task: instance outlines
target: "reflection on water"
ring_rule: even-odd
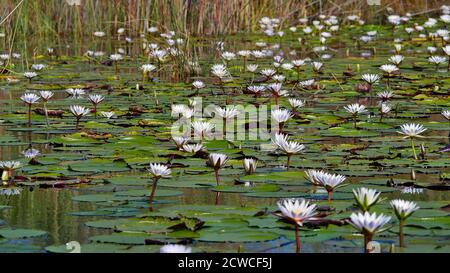
[[[100,230],[91,229],[85,226],[83,222],[95,219],[94,217],[79,217],[70,215],[71,212],[95,210],[95,206],[89,202],[72,202],[72,195],[78,195],[78,192],[68,189],[34,189],[27,186],[19,195],[5,196],[0,196],[0,204],[12,207],[8,209],[0,210],[0,219],[5,220],[8,226],[19,228],[27,228],[43,230],[48,232],[48,236],[43,243],[44,246],[51,244],[64,244],[69,241],[74,240],[81,242],[88,242],[87,237],[105,233]]]

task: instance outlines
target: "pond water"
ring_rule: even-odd
[[[134,36],[132,45],[122,40],[105,40],[79,45],[71,41],[59,41],[55,49],[59,57],[48,57],[42,47],[32,59],[30,51],[26,56],[29,63],[43,63],[47,67],[30,83],[20,75],[27,63],[18,60],[8,77],[20,79],[17,83],[0,82],[0,160],[21,160],[22,168],[15,171],[19,195],[0,195],[0,230],[20,229],[46,232],[41,236],[13,234],[0,238],[0,252],[25,252],[66,251],[64,244],[77,240],[89,252],[158,252],[160,244],[171,242],[188,242],[196,251],[295,252],[294,228],[273,215],[278,200],[283,197],[304,197],[328,209],[326,192],[310,184],[303,176],[306,169],[319,169],[348,176],[350,185],[337,189],[330,204],[329,219],[346,219],[354,209],[351,190],[360,186],[375,188],[386,198],[375,210],[392,216],[391,229],[375,236],[385,253],[398,243],[398,225],[387,200],[399,198],[418,202],[421,209],[407,221],[406,234],[407,247],[399,251],[450,252],[449,188],[444,179],[450,179],[450,154],[437,152],[449,143],[450,123],[440,114],[441,110],[450,108],[448,71],[435,69],[427,63],[426,47],[439,42],[426,40],[408,41],[405,33],[400,30],[394,35],[402,39],[404,61],[400,66],[401,76],[391,77],[389,87],[384,79],[372,87],[376,93],[390,88],[396,96],[390,102],[398,108],[379,122],[377,97],[354,92],[362,73],[380,73],[379,68],[393,53],[393,36],[389,27],[371,26],[343,26],[339,33],[331,38],[327,50],[316,54],[311,48],[320,44],[315,35],[308,44],[301,44],[296,40],[301,35],[289,33],[281,39],[254,33],[211,38],[192,37],[187,47],[180,47],[188,60],[199,62],[199,71],[181,72],[181,61],[172,59],[164,63],[151,81],[144,82],[144,90],[136,90],[136,85],[142,82],[141,64],[154,61],[142,56],[141,38]],[[256,49],[255,42],[266,41],[266,49],[280,42],[280,49],[274,48],[274,55],[281,53],[286,61],[308,57],[316,61],[321,54],[332,54],[333,58],[324,61],[323,74],[314,75],[309,64],[302,68],[301,81],[315,78],[321,87],[313,89],[295,87],[296,71],[279,71],[288,78],[283,85],[290,92],[289,96],[280,98],[280,107],[290,109],[287,97],[296,97],[307,101],[297,116],[285,123],[284,132],[307,147],[304,153],[293,156],[290,171],[286,170],[286,155],[263,150],[261,144],[269,144],[271,140],[205,140],[206,151],[228,154],[230,161],[221,171],[222,185],[216,188],[212,169],[205,166],[206,159],[176,150],[170,136],[170,127],[174,120],[170,115],[170,104],[187,104],[189,98],[195,97],[191,85],[193,80],[203,80],[207,86],[198,93],[205,105],[274,104],[268,91],[260,99],[243,93],[246,86],[266,83],[261,75],[242,70],[243,60],[233,60],[228,64],[233,80],[221,87],[209,71],[211,64],[222,62],[216,47],[218,41],[223,41],[226,51],[236,52],[242,49]],[[301,228],[302,252],[363,252],[362,236],[348,225],[330,227]],[[32,129],[27,129],[27,108],[20,99],[25,90],[52,90],[55,94],[48,106],[51,110],[65,110],[63,117],[50,117],[50,127],[46,128],[44,116],[33,113]],[[67,97],[66,88],[82,88],[89,94],[102,94],[106,98],[98,107],[99,111],[114,111],[116,118],[109,119],[91,114],[81,119],[81,131],[75,131],[75,121],[68,109],[73,103],[91,107],[87,99],[72,99]],[[422,123],[427,129],[426,138],[417,140],[416,151],[423,142],[426,150],[425,158],[420,160],[412,158],[410,143],[398,134],[399,126],[408,122]],[[158,185],[155,205],[150,208],[148,202],[151,180],[146,169],[151,162],[171,163],[173,178],[161,179]],[[107,55],[122,47],[127,53],[118,64],[119,71],[115,72],[114,65],[104,65],[105,57],[89,61],[81,55],[88,50],[104,50]],[[357,131],[343,107],[356,102],[367,106],[369,113],[359,117]],[[242,165],[243,157],[256,157],[259,163],[255,175],[245,175]],[[353,38],[373,29],[378,29],[377,39],[357,47]],[[33,165],[20,153],[31,146],[41,152]],[[258,70],[271,67],[274,59],[270,57],[246,60],[259,65]],[[197,228],[183,221],[199,221],[206,223]],[[148,40],[164,45],[163,39],[149,36]],[[373,52],[375,47],[375,54],[369,58],[361,57],[361,52]],[[354,76],[342,75],[350,65]],[[130,107],[138,107],[140,111],[132,112]],[[388,185],[390,180],[400,185]],[[39,103],[32,108],[44,107]]]

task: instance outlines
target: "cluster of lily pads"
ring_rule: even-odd
[[[25,107],[1,112],[0,117],[7,130],[28,132],[36,136],[52,134],[51,138],[29,140],[22,159],[0,161],[3,184],[0,195],[19,195],[21,188],[29,186],[78,188],[95,193],[74,195],[73,201],[95,203],[99,210],[75,212],[75,216],[104,216],[109,218],[87,222],[88,227],[110,230],[110,234],[94,236],[81,248],[87,251],[139,252],[244,251],[267,251],[250,244],[272,242],[283,251],[295,242],[295,252],[300,252],[300,238],[309,243],[322,243],[327,246],[360,247],[359,236],[364,235],[362,248],[369,253],[375,233],[388,245],[395,244],[397,235],[401,251],[406,251],[405,235],[419,240],[418,245],[426,245],[428,251],[448,251],[445,238],[439,246],[430,242],[433,235],[443,239],[450,234],[449,214],[441,209],[448,205],[448,136],[422,134],[450,130],[449,66],[445,71],[438,68],[450,58],[449,32],[450,8],[443,6],[439,19],[389,15],[384,26],[368,25],[356,15],[343,17],[319,15],[313,18],[298,18],[292,26],[283,25],[278,18],[263,17],[259,22],[262,33],[252,33],[247,43],[232,51],[233,40],[214,41],[214,62],[188,55],[188,39],[172,31],[162,33],[154,26],[139,37],[127,37],[125,28],[118,29],[113,42],[118,45],[109,55],[100,48],[89,50],[79,59],[58,55],[55,48],[47,48],[46,64],[35,63],[22,75],[29,81],[21,82],[20,77],[6,76],[8,92],[18,93]],[[269,105],[271,123],[270,140],[229,139],[229,128],[241,113],[236,104],[261,106]],[[207,118],[212,114],[200,109],[207,117],[198,118],[197,102],[193,97],[216,103],[213,113],[223,121],[220,127]],[[170,128],[174,118],[191,121],[189,135],[173,135]],[[425,191],[443,191],[442,200],[404,200],[423,195]],[[22,58],[17,55],[1,56],[3,69],[14,70],[14,60]],[[1,145],[24,145],[15,136],[0,136]],[[73,76],[57,69],[80,64],[86,67]],[[187,77],[185,82],[171,82],[164,75],[176,71]],[[260,121],[253,119],[237,120],[238,126],[249,128]],[[390,227],[392,211],[398,220],[398,233]],[[64,245],[46,247],[47,251],[66,252]],[[104,41],[106,34],[100,31],[93,33],[93,39]],[[53,150],[41,152],[37,147],[42,144],[52,144]],[[170,205],[169,196],[188,204]],[[435,182],[416,177],[416,172],[433,178]],[[423,120],[432,115],[448,121]],[[228,242],[230,250],[214,245]],[[419,155],[416,150],[416,140],[421,140]],[[12,98],[7,104],[15,105],[18,100]],[[349,47],[360,54],[352,56]],[[104,74],[93,75],[97,68]],[[137,52],[129,48],[137,44]],[[130,62],[134,70],[128,73]],[[209,42],[200,40],[197,45]]]

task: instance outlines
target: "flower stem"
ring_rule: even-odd
[[[30,129],[31,125],[31,104],[28,104],[28,126]]]
[[[154,199],[154,195],[156,191],[158,179],[154,178],[153,179],[152,189],[149,200],[150,204],[152,204]]]
[[[291,170],[290,169],[291,160],[292,154],[287,154],[287,171]]]
[[[47,102],[44,102],[44,109],[46,121],[46,126],[49,127],[48,114],[47,106]]]
[[[372,236],[373,236],[372,234],[364,233],[364,241],[365,253],[370,253],[371,249],[368,248],[368,243],[372,241]]]
[[[417,157],[417,155],[415,149],[414,142],[413,138],[411,138],[411,145],[414,157],[415,160],[419,159]]]
[[[332,194],[332,191],[328,191],[328,203],[330,206]]]
[[[404,243],[404,234],[403,232],[404,220],[400,220],[399,225],[399,241],[400,247],[404,247],[405,246]]]
[[[298,224],[296,222],[295,226],[295,230],[296,242],[296,253],[300,253],[300,245],[299,230]]]
[[[220,185],[220,181],[219,170],[218,169],[214,171],[215,173],[216,185],[219,186]]]

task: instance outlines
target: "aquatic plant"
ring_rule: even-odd
[[[291,222],[295,225],[296,249],[296,253],[300,253],[300,247],[299,226],[303,226],[303,224],[317,215],[316,208],[318,207],[314,204],[310,204],[310,201],[303,199],[296,199],[284,199],[277,202],[278,207],[282,214],[275,214],[278,216]]]
[[[89,113],[91,111],[83,106],[77,105],[71,105],[70,108],[70,110],[73,116],[75,117],[76,121],[76,130],[79,130],[79,126],[80,120],[81,118]]]
[[[94,117],[96,120],[97,116],[97,108],[98,104],[102,102],[104,100],[104,96],[96,94],[90,94],[88,97],[89,101],[93,104],[93,110],[90,112],[94,112]]]
[[[400,199],[395,199],[390,202],[391,207],[394,209],[395,214],[399,221],[399,241],[400,247],[404,247],[404,238],[403,229],[405,220],[410,216],[416,211],[419,209],[419,208],[415,202],[402,200]]]
[[[274,137],[272,139],[272,143],[277,147],[275,148],[280,150],[287,155],[287,170],[291,169],[290,168],[291,158],[293,155],[301,152],[306,148],[305,145],[299,143],[294,141],[289,141],[289,136],[282,133],[275,133]]]
[[[352,213],[348,222],[356,229],[361,232],[364,236],[364,242],[365,252],[369,252],[369,244],[372,240],[373,236],[377,233],[379,233],[387,229],[382,227],[388,223],[392,218],[383,214],[377,215],[375,212],[371,214],[367,211],[363,213],[360,212],[356,213]]]
[[[224,154],[216,153],[211,153],[210,155],[209,153],[208,159],[206,163],[206,165],[212,168],[213,168],[215,174],[215,178],[217,186],[221,185],[220,184],[220,178],[219,173],[220,169],[224,167],[228,160],[228,156]]]
[[[153,183],[152,184],[152,188],[149,199],[149,203],[151,204],[153,203],[154,197],[159,179],[164,178],[170,177],[171,173],[171,172],[170,168],[165,165],[156,163],[150,163],[150,165],[148,171],[152,176]]]
[[[408,124],[404,124],[400,126],[401,131],[397,131],[397,133],[404,135],[403,139],[409,138],[411,142],[411,146],[413,153],[414,159],[416,160],[418,159],[416,153],[414,143],[414,139],[417,138],[425,138],[419,134],[421,134],[427,130],[427,129],[423,127],[424,126],[420,124],[410,123]]]
[[[14,182],[14,178],[13,174],[14,170],[21,168],[22,165],[21,165],[20,161],[0,161],[0,168],[3,169],[2,176],[1,178],[3,182],[3,184],[13,183]]]
[[[344,107],[345,110],[352,115],[354,126],[355,129],[357,129],[357,119],[358,115],[362,114],[367,112],[366,107],[357,103],[353,104],[352,104],[345,106]]]
[[[45,113],[46,123],[47,127],[49,127],[48,112],[47,105],[49,101],[54,95],[54,93],[50,91],[40,91],[39,94],[43,101],[43,104]]]
[[[31,125],[31,109],[32,105],[38,102],[39,98],[40,97],[33,93],[26,93],[19,98],[24,102],[25,102],[28,107],[28,126],[30,129]]]
[[[192,249],[191,248],[184,245],[172,244],[167,244],[169,245],[165,245],[160,248],[160,253],[191,253],[192,251]]]
[[[383,200],[380,195],[381,195],[381,193],[373,189],[371,189],[363,187],[363,188],[354,189],[352,192],[353,192],[354,199],[358,208],[363,212],[365,212],[369,211],[371,207],[372,207]]]
[[[252,158],[244,158],[243,163],[244,169],[246,174],[249,175],[253,174],[255,171],[257,167],[257,160],[256,160]]]

